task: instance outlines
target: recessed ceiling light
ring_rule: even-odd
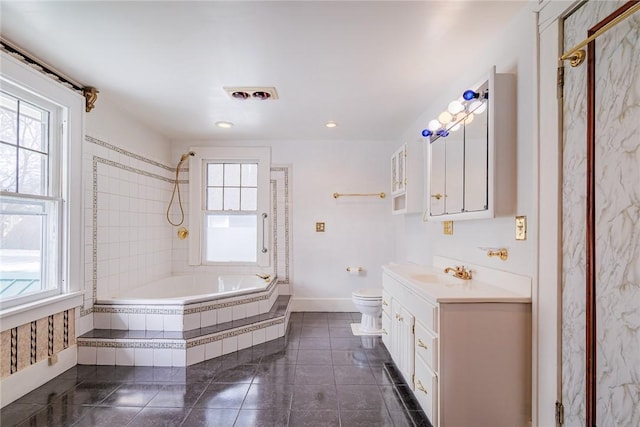
[[[232,127],[235,125],[231,122],[225,121],[219,121],[214,124],[217,126],[217,127],[227,129]]]
[[[329,121],[324,125],[328,128],[333,128],[337,127],[337,123],[333,121]]]

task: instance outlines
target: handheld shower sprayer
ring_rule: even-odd
[[[166,216],[169,223],[174,226],[179,226],[183,223],[185,218],[182,204],[180,191],[179,184],[179,174],[181,165],[191,156],[195,156],[195,152],[189,151],[182,155],[177,166],[176,165],[175,174],[174,186],[171,198],[167,209]],[[176,223],[173,222],[170,217],[170,210],[173,203],[176,191],[178,195],[178,202],[180,210],[180,221]],[[181,239],[187,238],[188,232],[185,228],[183,232],[182,229],[177,232]]]

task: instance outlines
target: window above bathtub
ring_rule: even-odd
[[[189,265],[239,265],[268,266],[270,258],[269,221],[270,204],[269,187],[270,149],[265,147],[191,147],[196,156],[190,161],[189,174],[190,206],[189,222],[191,229],[189,247]]]

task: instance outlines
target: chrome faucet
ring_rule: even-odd
[[[447,274],[451,272],[454,272],[453,276],[464,280],[468,280],[472,279],[472,274],[471,270],[467,270],[464,266],[456,266],[454,267],[449,267],[445,268],[444,273]]]

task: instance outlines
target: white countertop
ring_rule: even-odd
[[[391,263],[383,266],[383,271],[404,284],[421,296],[434,303],[457,303],[498,302],[521,303],[531,303],[531,292],[522,291],[522,287],[515,286],[509,290],[509,276],[515,276],[510,273],[502,272],[494,272],[490,277],[504,276],[496,281],[501,283],[490,284],[477,279],[463,280],[444,274],[444,269],[440,268],[423,266],[410,263]],[[517,275],[515,280],[519,280]]]

